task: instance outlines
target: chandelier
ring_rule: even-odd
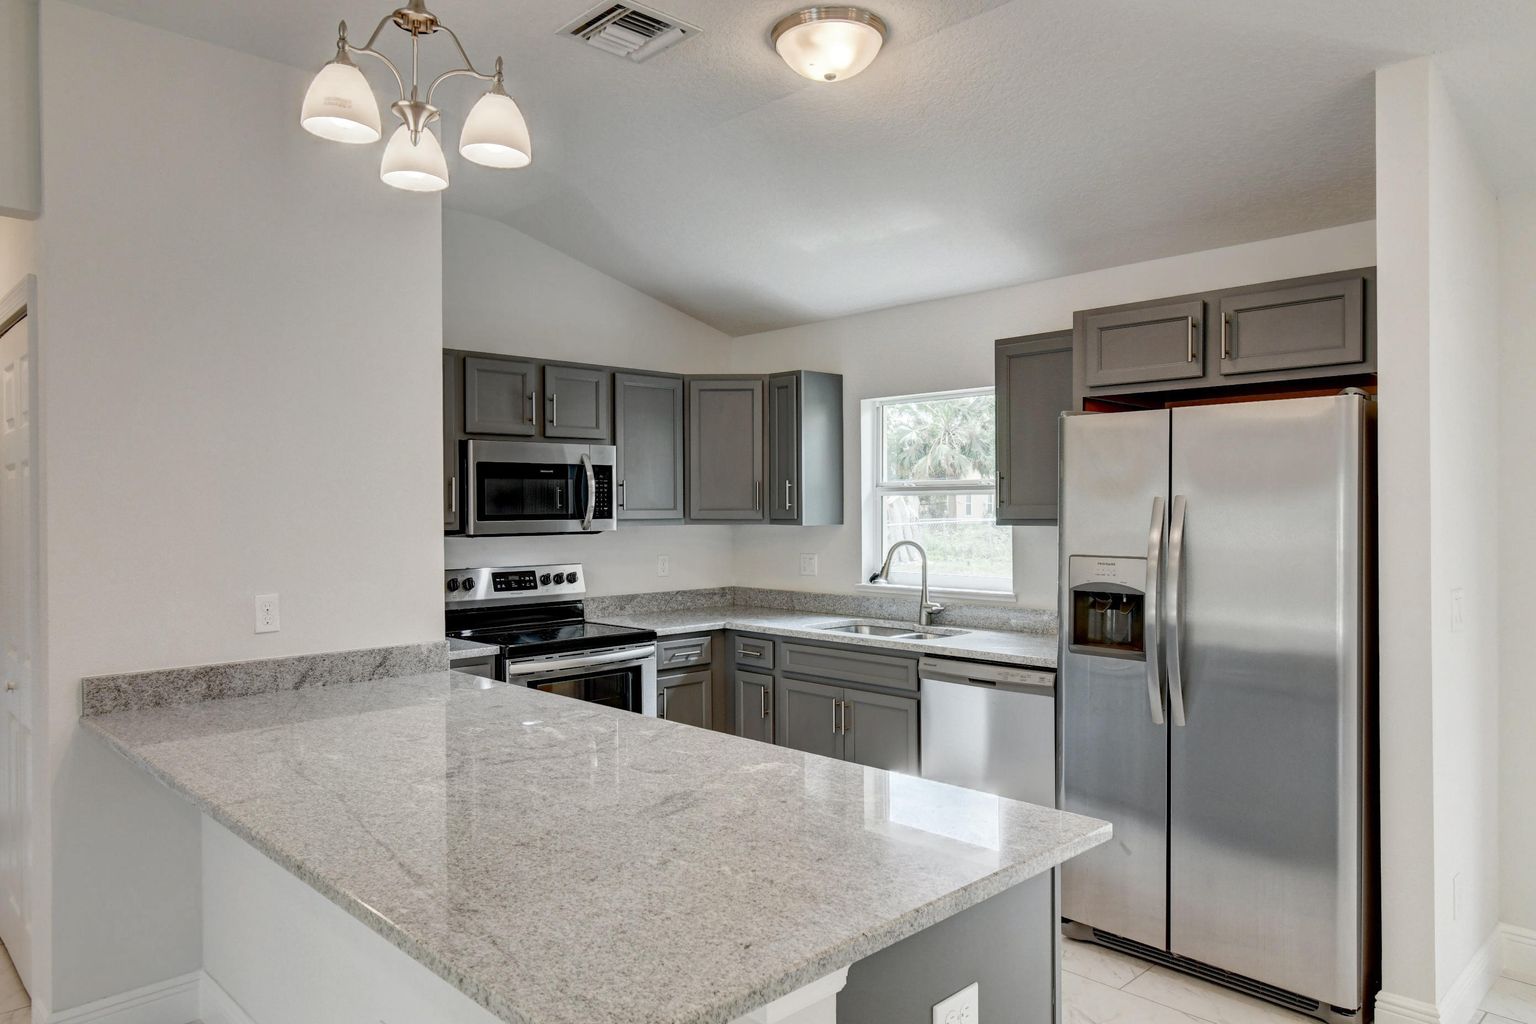
[[[434,90],[447,79],[466,75],[492,84],[470,110],[460,135],[459,152],[465,159],[492,168],[521,168],[531,163],[531,143],[526,121],[514,100],[505,92],[502,59],[497,57],[493,74],[476,69],[456,34],[425,8],[425,0],[408,0],[407,4],[383,17],[363,47],[350,44],[345,21],[339,24],[335,58],[323,66],[307,90],[301,113],[301,127],[323,139],[352,144],[370,144],[383,137],[378,102],[352,55],[361,54],[378,59],[391,71],[398,85],[400,98],[390,106],[402,123],[395,129],[384,151],[380,175],[384,183],[404,190],[432,192],[448,188],[449,178],[443,150],[431,126],[440,119],[439,108],[433,105]],[[423,99],[418,79],[420,39],[443,31],[451,39],[464,65],[444,71],[429,82]],[[399,68],[375,46],[385,26],[392,23],[412,36],[409,90]]]

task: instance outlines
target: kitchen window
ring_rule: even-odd
[[[929,554],[929,587],[1005,596],[1013,593],[1013,531],[995,524],[996,466],[995,394],[991,388],[875,399],[865,403],[867,435],[872,442],[866,462],[866,577],[878,569],[886,551],[898,540],[915,540]],[[893,562],[890,583],[916,587],[920,581],[920,561],[910,547],[901,549]]]

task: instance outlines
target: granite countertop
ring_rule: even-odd
[[[461,661],[481,658],[498,655],[501,650],[500,646],[484,644],[473,641],[451,636],[448,640],[448,660],[450,664]]]
[[[82,725],[497,1016],[515,1024],[721,1024],[846,966],[1109,839],[1104,822],[447,671],[89,717]]]
[[[685,610],[594,616],[596,620],[608,624],[653,629],[661,636],[726,629],[772,633],[777,635],[931,655],[1030,667],[1054,669],[1057,664],[1057,636],[1045,634],[938,626],[912,628],[956,635],[925,641],[826,632],[825,626],[848,621],[885,621],[850,616],[779,609],[736,606],[720,606]],[[912,625],[892,620],[891,625]]]

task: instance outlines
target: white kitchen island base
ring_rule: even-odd
[[[205,814],[202,820],[202,909],[204,970],[213,984],[205,987],[200,1000],[202,1024],[500,1024],[504,1022]],[[845,967],[738,1019],[730,1024],[836,1024],[837,994],[844,988],[849,970]]]

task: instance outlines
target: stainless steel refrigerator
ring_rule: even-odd
[[[1062,871],[1062,908],[1067,932],[1182,968],[1324,1019],[1359,1020],[1375,964],[1372,636],[1370,406],[1364,395],[1346,395],[1102,414],[1070,414],[1062,420],[1061,605],[1062,641],[1058,685],[1061,807],[1113,822],[1113,841],[1068,863]]]

